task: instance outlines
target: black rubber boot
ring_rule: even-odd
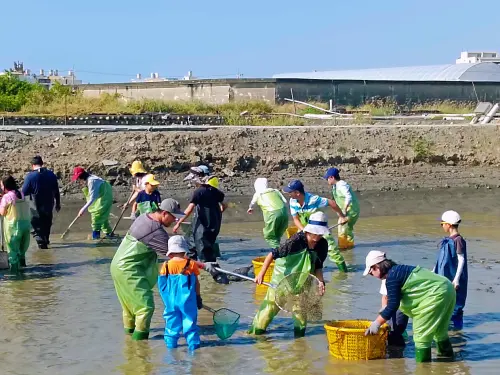
[[[446,338],[446,340],[441,341],[436,344],[438,352],[438,355],[443,357],[452,358],[454,357],[454,353],[452,345],[450,340]]]

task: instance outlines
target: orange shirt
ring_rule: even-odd
[[[167,266],[168,268],[168,274],[180,274],[186,265],[188,259],[178,258],[171,258],[168,262],[164,262],[162,266],[160,271],[160,275],[167,275]],[[197,277],[200,273],[199,268],[195,260],[191,260],[189,267],[185,270],[183,274],[188,275],[195,274]]]

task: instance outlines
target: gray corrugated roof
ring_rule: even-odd
[[[313,72],[303,73],[294,73],[277,74],[272,77],[278,79],[282,78],[332,80],[340,80],[399,81],[454,81],[477,82],[500,82],[500,65],[492,63],[477,63],[473,64],[464,64],[442,65],[390,68],[353,70]]]

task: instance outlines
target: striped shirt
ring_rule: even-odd
[[[291,198],[290,201],[290,211],[292,216],[296,216],[303,213],[313,213],[317,211],[321,208],[328,207],[328,199],[323,197],[306,192],[305,194],[304,203],[302,207],[298,201],[298,200]]]
[[[380,314],[385,320],[389,320],[398,309],[402,298],[402,289],[404,285],[408,278],[415,268],[414,266],[402,265],[394,265],[389,271],[387,275],[386,282],[387,295],[388,299],[388,303],[384,310]]]

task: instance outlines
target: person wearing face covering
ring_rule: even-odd
[[[268,187],[268,180],[265,178],[257,178],[254,184],[255,192],[247,212],[252,215],[254,205],[256,204],[261,208],[263,215],[265,225],[263,229],[264,238],[271,248],[275,249],[279,247],[281,238],[287,229],[288,223],[288,215],[286,205],[286,200],[282,194],[277,190]]]

